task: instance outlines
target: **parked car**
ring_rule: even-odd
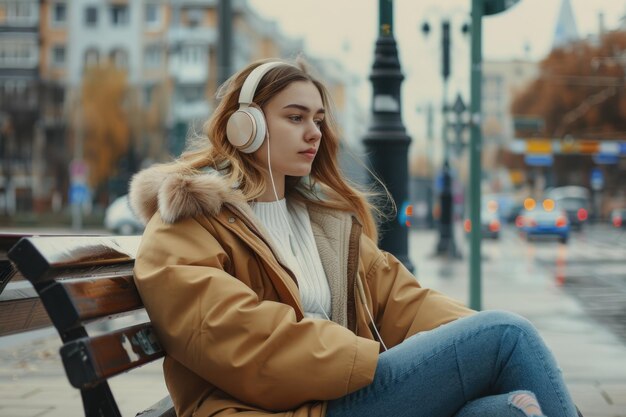
[[[615,209],[611,211],[610,218],[611,224],[616,228],[626,228],[626,208],[623,208],[619,209]]]
[[[143,224],[133,212],[129,204],[128,195],[124,195],[114,200],[107,208],[105,212],[104,222],[105,228],[113,233],[121,235],[127,235],[140,234],[144,228]]]
[[[547,197],[553,199],[556,203],[556,205],[566,212],[570,224],[573,229],[580,230],[588,220],[590,214],[591,206],[590,192],[587,188],[579,186],[565,186],[553,188],[547,192]]]
[[[516,220],[515,224],[519,231],[529,240],[536,237],[557,237],[561,243],[567,243],[569,238],[570,230],[570,225],[566,211],[559,208],[546,209],[545,207],[537,205],[532,210],[524,209]]]
[[[499,239],[500,235],[501,226],[501,222],[499,216],[499,212],[496,210],[491,210],[484,208],[481,211],[481,237],[488,237],[492,239]],[[464,229],[466,233],[471,232],[471,220],[467,218],[464,222]]]

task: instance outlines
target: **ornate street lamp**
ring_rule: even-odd
[[[447,113],[452,109],[448,104],[448,83],[451,70],[451,59],[450,55],[451,39],[451,24],[449,18],[443,18],[441,26],[441,42],[442,60],[441,73],[443,80],[443,96],[442,115],[443,122],[442,137],[444,148],[444,160],[441,174],[440,189],[440,196],[439,239],[435,251],[435,255],[443,255],[453,258],[461,258],[455,242],[453,229],[454,223],[453,186],[453,181],[450,166],[450,145],[448,137],[448,130]],[[422,31],[424,36],[428,36],[430,32],[430,24],[426,20],[422,25]],[[464,23],[461,28],[461,32],[465,35],[469,30],[468,24]]]
[[[372,108],[372,121],[363,141],[373,172],[378,175],[389,191],[397,207],[401,207],[408,197],[408,150],[411,140],[407,134],[401,118],[401,98],[400,87],[404,77],[402,73],[395,40],[393,36],[393,0],[379,0],[379,18],[378,37],[375,47],[375,56],[370,77],[373,91]],[[413,271],[413,266],[408,256],[408,237],[407,228],[394,219],[380,223],[381,237],[380,245],[382,249],[394,254],[409,270]]]

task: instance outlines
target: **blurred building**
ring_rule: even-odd
[[[170,119],[171,134],[169,139],[171,154],[179,154],[185,146],[185,138],[192,132],[201,132],[202,124],[213,109],[216,101],[212,99],[218,86],[218,0],[180,0],[170,5],[172,17],[168,33],[168,65],[171,84]],[[232,2],[233,16],[233,70],[237,71],[253,60],[268,57],[291,57],[303,49],[302,41],[290,39],[280,33],[275,22],[263,19],[249,8],[247,1],[237,0]]]
[[[180,154],[191,131],[199,132],[215,105],[214,94],[218,86],[217,72],[218,29],[217,0],[0,0],[0,215],[13,215],[20,212],[60,210],[67,204],[71,184],[70,161],[77,161],[84,165],[82,146],[90,139],[82,128],[83,119],[80,101],[83,78],[87,69],[109,63],[125,72],[128,85],[124,106],[130,125],[129,149],[119,161],[105,190],[111,197],[125,193],[129,177],[143,165]],[[233,0],[233,71],[238,70],[252,60],[267,57],[294,57],[304,49],[302,40],[288,38],[281,34],[276,23],[262,18],[243,0]],[[307,57],[328,85],[336,102],[339,120],[347,137],[360,138],[365,128],[364,116],[354,104],[356,92],[355,80],[335,62]]]
[[[28,209],[32,196],[32,186],[33,152],[35,129],[39,116],[38,97],[39,39],[39,2],[35,0],[2,0],[0,4],[0,213],[14,214],[18,210]]]
[[[488,61],[483,62],[482,100],[483,124],[483,149],[482,164],[489,183],[488,188],[492,191],[510,190],[511,186],[521,183],[524,175],[516,170],[511,171],[505,166],[506,160],[502,158],[502,154],[510,148],[515,138],[514,121],[511,112],[511,105],[514,95],[523,89],[540,74],[537,62],[523,60],[501,61]]]

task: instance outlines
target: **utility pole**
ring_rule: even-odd
[[[393,36],[393,0],[379,0],[378,38],[376,42],[374,61],[370,77],[373,91],[372,108],[372,122],[363,140],[372,170],[378,175],[389,191],[397,207],[402,207],[408,196],[408,150],[411,140],[407,134],[401,118],[401,84],[404,78],[399,61],[396,42]],[[381,248],[395,255],[409,270],[413,272],[413,266],[408,256],[408,229],[394,219],[381,223]]]
[[[470,135],[470,145],[469,149],[470,165],[470,221],[473,226],[470,233],[470,296],[469,305],[471,309],[482,310],[481,287],[481,232],[480,228],[481,182],[482,173],[481,164],[482,137],[481,128],[482,120],[481,111],[482,89],[482,16],[501,13],[515,4],[520,0],[472,0],[471,20],[471,61],[470,70],[471,74]]]
[[[220,85],[228,79],[233,74],[232,59],[233,41],[232,43],[233,33],[232,25],[233,15],[231,0],[218,0],[218,28],[219,32],[218,39],[218,85]]]

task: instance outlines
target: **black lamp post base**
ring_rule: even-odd
[[[449,258],[458,260],[462,259],[462,254],[458,249],[454,240],[452,236],[441,236],[437,244],[436,249],[435,256],[441,256]]]

